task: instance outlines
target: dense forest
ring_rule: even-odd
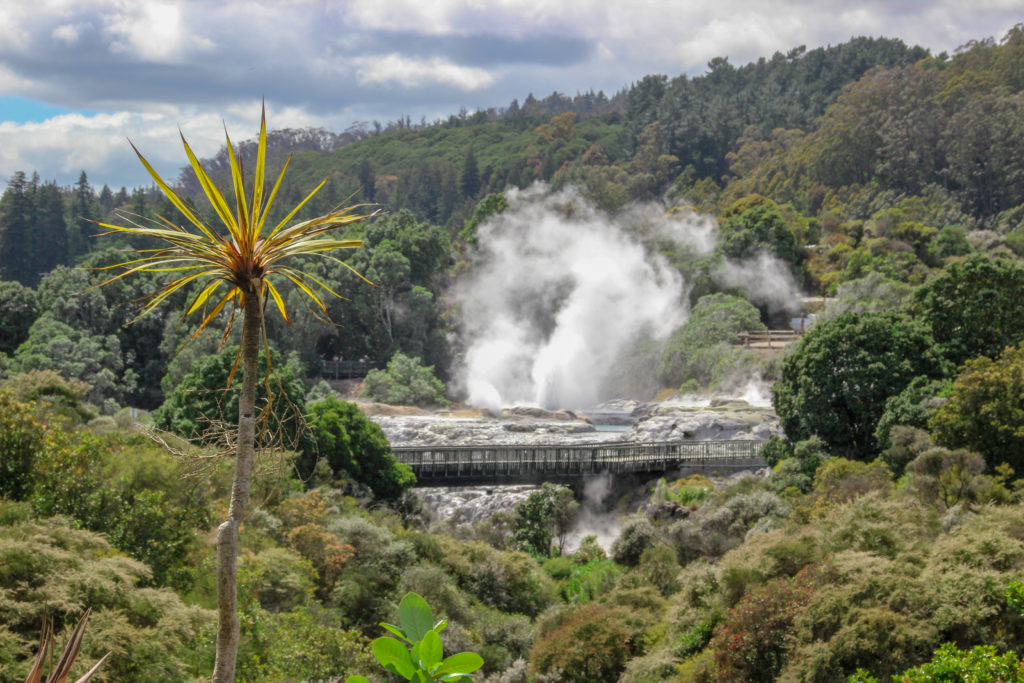
[[[413,590],[449,619],[443,649],[480,653],[485,681],[1024,681],[1024,526],[1024,307],[1024,25],[997,40],[986,38],[940,56],[895,40],[862,38],[828,48],[798,48],[739,67],[716,57],[700,77],[647,75],[619,93],[554,94],[434,121],[359,124],[344,132],[283,130],[268,135],[268,163],[275,176],[291,154],[279,204],[293,207],[326,178],[299,217],[319,215],[348,200],[378,205],[384,214],[349,231],[364,244],[338,260],[307,263],[308,272],[347,298],[325,300],[329,321],[288,292],[291,324],[267,317],[267,361],[275,369],[259,398],[275,406],[263,440],[252,506],[241,535],[239,681],[331,681],[354,673],[380,679],[369,644],[395,616],[401,596]],[[158,273],[104,284],[127,250],[152,248],[144,239],[104,235],[96,223],[181,215],[157,188],[93,188],[85,170],[73,187],[61,187],[28,171],[10,177],[0,203],[0,680],[23,681],[46,615],[66,634],[86,607],[93,610],[76,675],[110,650],[96,681],[208,680],[216,631],[212,527],[227,505],[231,467],[218,426],[238,419],[229,385],[239,335],[202,331],[180,316],[197,291],[176,291],[162,307],[140,316],[140,295],[160,290]],[[479,265],[481,228],[510,209],[508,192],[530,188],[549,193],[574,188],[562,210],[567,218],[587,207],[611,217],[647,252],[666,260],[686,284],[689,317],[664,340],[638,339],[628,373],[641,400],[663,391],[712,392],[753,373],[773,382],[773,404],[785,436],[765,442],[768,475],[651,481],[641,501],[620,501],[622,535],[607,549],[588,538],[571,553],[559,541],[580,511],[568,489],[547,484],[514,510],[469,527],[436,523],[409,491],[415,480],[376,425],[317,376],[322,360],[362,358],[389,364],[366,379],[366,399],[437,407],[464,398],[454,379],[464,348],[452,287]],[[826,298],[808,332],[779,358],[756,355],[734,344],[740,333],[783,325],[794,312],[720,276],[730,264],[764,255],[780,265],[805,294]],[[702,250],[671,241],[634,216],[640,204],[671,220],[713,216],[713,246]],[[175,183],[201,215],[213,215],[190,168]],[[231,178],[228,150],[202,162],[218,183]],[[242,162],[252,163],[257,145],[252,140],[237,147]]]

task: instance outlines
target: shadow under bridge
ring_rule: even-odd
[[[760,454],[762,440],[731,440],[648,443],[626,442],[548,446],[538,445],[439,446],[421,447],[398,447],[393,449],[397,459],[411,467],[420,486],[444,486],[557,482],[572,483],[605,474],[648,473],[662,473],[678,470],[689,472],[726,474],[738,471],[759,469],[768,466]]]

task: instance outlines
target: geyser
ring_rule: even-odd
[[[477,235],[478,251],[469,275],[457,284],[453,293],[459,305],[465,353],[461,379],[470,404],[495,409],[512,404],[530,404],[550,408],[587,408],[608,397],[600,394],[613,366],[640,336],[662,341],[687,318],[687,288],[680,274],[664,257],[645,248],[634,234],[656,235],[704,254],[714,247],[714,221],[691,214],[684,218],[666,218],[663,207],[639,207],[614,220],[571,191],[551,193],[542,185],[508,194],[510,209],[482,224]]]

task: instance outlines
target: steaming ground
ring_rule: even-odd
[[[528,190],[508,192],[509,209],[485,222],[477,232],[477,250],[471,270],[452,290],[460,312],[461,339],[466,350],[456,378],[471,405],[496,411],[511,405],[532,405],[547,408],[587,409],[609,398],[640,398],[610,384],[617,366],[642,338],[658,345],[687,320],[690,285],[664,256],[641,244],[640,236],[649,242],[667,242],[695,256],[710,255],[716,247],[717,225],[712,218],[690,212],[669,216],[661,205],[635,206],[613,217],[599,210],[573,190],[551,193],[546,186],[536,185]],[[757,302],[781,307],[798,296],[795,284],[782,263],[764,254],[745,262],[726,262],[716,278],[724,285],[742,285]]]

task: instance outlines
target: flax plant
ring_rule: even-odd
[[[227,317],[223,333],[226,339],[237,312],[242,312],[241,344],[234,368],[241,364],[242,374],[235,453],[235,468],[227,519],[218,527],[216,545],[219,618],[213,683],[234,682],[239,635],[237,612],[237,579],[238,531],[249,500],[255,453],[257,368],[261,342],[265,345],[264,313],[270,300],[286,322],[290,322],[280,286],[287,283],[304,294],[325,317],[328,313],[321,292],[340,297],[318,278],[301,270],[296,257],[316,255],[340,262],[330,251],[360,247],[360,240],[334,238],[331,231],[378,215],[376,211],[367,212],[365,205],[343,206],[316,218],[292,222],[298,212],[324,185],[326,178],[279,222],[271,226],[267,220],[288,165],[287,160],[269,194],[265,194],[266,117],[263,109],[251,193],[247,194],[245,174],[225,129],[232,185],[228,193],[233,199],[233,207],[207,174],[182,134],[183,148],[204,192],[226,234],[208,223],[165,182],[132,143],[134,151],[159,188],[187,221],[183,227],[160,215],[153,220],[130,214],[120,215],[127,225],[99,224],[111,232],[151,238],[161,246],[136,251],[136,258],[112,267],[124,270],[107,282],[141,272],[172,273],[169,282],[145,297],[143,315],[186,287],[199,288],[184,314],[202,316],[196,334],[223,314]]]

